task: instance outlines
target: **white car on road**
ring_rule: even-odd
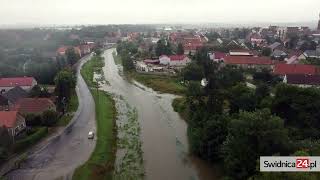
[[[91,130],[88,134],[88,139],[94,139],[94,132],[92,131]]]

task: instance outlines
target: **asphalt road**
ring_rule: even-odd
[[[90,57],[86,57],[81,59],[77,69],[78,80],[76,89],[79,97],[79,108],[75,115],[75,117],[70,125],[57,137],[44,144],[38,148],[29,153],[27,160],[22,164],[21,168],[10,172],[6,177],[10,180],[17,180],[24,179],[22,180],[37,179],[45,180],[56,179],[71,179],[73,172],[76,168],[87,160],[94,149],[96,142],[87,138],[88,132],[92,130],[95,132],[96,128],[95,119],[95,107],[93,98],[85,82],[80,74],[80,69],[82,66]]]

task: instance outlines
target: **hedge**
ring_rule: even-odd
[[[36,132],[31,135],[26,137],[26,138],[19,140],[14,143],[13,148],[14,152],[18,152],[25,149],[26,148],[34,144],[40,140],[42,138],[47,135],[48,132],[48,128],[46,127],[39,127]]]

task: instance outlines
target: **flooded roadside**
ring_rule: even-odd
[[[168,94],[160,94],[145,86],[136,82],[129,82],[119,75],[118,68],[115,64],[112,55],[112,50],[107,50],[104,55],[105,59],[105,67],[103,68],[106,80],[111,84],[103,86],[103,89],[115,95],[115,97],[123,97],[123,101],[127,102],[129,108],[128,112],[135,109],[137,113],[137,119],[140,124],[140,136],[145,174],[145,179],[159,180],[166,179],[170,180],[172,179],[177,180],[200,179],[202,171],[199,171],[195,165],[200,162],[195,163],[194,160],[189,157],[188,149],[187,130],[187,125],[185,121],[181,119],[177,113],[173,109],[171,105],[172,101],[176,96]],[[119,158],[123,156],[123,152],[120,150],[118,153]],[[120,104],[120,109],[127,105]],[[139,143],[133,143],[137,146],[140,146]]]

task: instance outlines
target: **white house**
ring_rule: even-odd
[[[164,65],[168,65],[170,62],[170,58],[168,56],[164,55],[163,55],[159,57],[160,64]]]
[[[172,66],[185,66],[189,63],[191,62],[190,58],[187,57],[189,56],[183,55],[173,55],[168,58],[170,58],[170,62],[169,65]]]
[[[24,90],[28,92],[35,86],[37,85],[37,81],[32,77],[15,77],[13,78],[0,78],[0,93],[4,93],[16,87],[17,86],[19,86]]]

